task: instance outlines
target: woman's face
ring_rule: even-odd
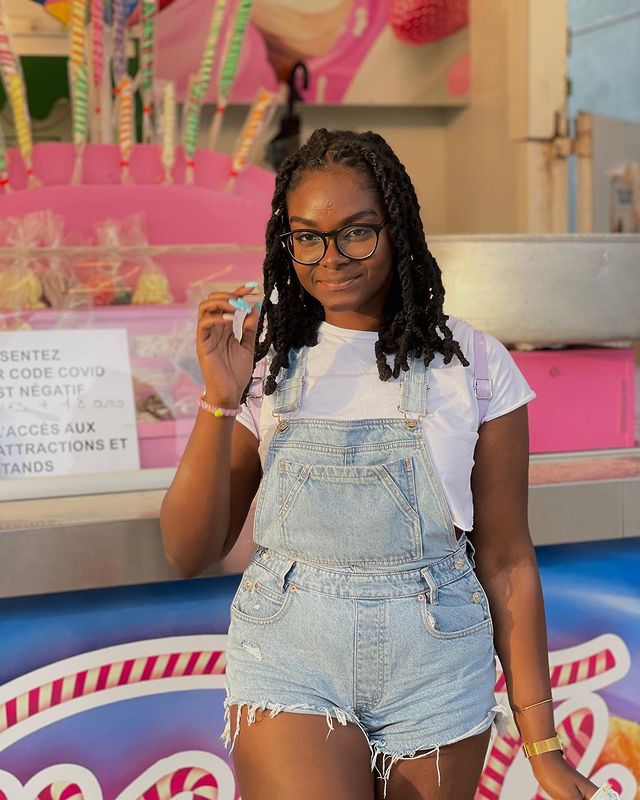
[[[380,232],[378,245],[374,253],[365,260],[352,260],[339,252],[334,239],[329,240],[327,251],[319,263],[309,266],[291,262],[298,278],[305,290],[324,306],[326,322],[345,328],[377,331],[393,276],[392,250],[386,225]],[[287,196],[290,230],[311,229],[321,232],[331,231],[350,223],[382,223],[385,219],[384,208],[362,174],[347,167],[336,165],[321,171],[313,171],[304,175],[299,183]]]

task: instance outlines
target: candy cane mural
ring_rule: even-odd
[[[225,635],[172,637],[142,641],[101,649],[63,660],[10,681],[0,688],[0,750],[62,719],[96,707],[146,695],[194,689],[220,689],[224,687]],[[629,650],[621,638],[607,634],[574,647],[550,653],[550,666],[557,727],[566,744],[565,758],[587,776],[592,772],[607,736],[609,717],[608,707],[597,691],[623,678],[630,668]],[[230,765],[211,753],[191,752],[177,754],[154,764],[118,796],[117,800],[169,800],[190,795],[191,800],[234,800],[235,784]],[[515,796],[529,800],[545,800],[521,751],[521,743],[512,719],[492,741],[475,800],[493,800]],[[105,800],[94,776],[80,766],[68,764],[43,770],[22,787],[9,772],[0,772],[0,800]],[[599,781],[609,780],[624,800],[636,800],[637,783],[631,772],[620,764],[611,764],[599,769]],[[496,685],[497,697],[506,704],[504,677],[500,671]]]
[[[0,800],[196,800],[240,800],[230,760],[221,742],[229,604],[237,586],[237,575],[157,585],[0,602]],[[634,655],[640,651],[640,605],[636,575],[640,572],[640,539],[543,549],[538,553],[549,620],[550,663],[555,725],[565,741],[565,758],[598,786],[608,781],[624,800],[640,800],[640,663]],[[522,752],[520,738],[513,719],[498,718],[475,800],[546,800]],[[503,674],[498,672],[495,688],[497,702],[508,705]]]
[[[54,663],[0,686],[0,752],[23,737],[65,717],[102,705],[144,695],[200,688],[224,688],[225,652],[226,636],[203,636],[175,637],[137,642],[102,649]]]
[[[222,759],[210,753],[192,751],[175,754],[152,765],[120,794],[113,800],[172,800],[176,798],[194,800],[233,800],[235,793],[235,781],[230,768]],[[24,785],[8,773],[0,771],[0,800],[105,800],[97,780],[88,770],[73,764],[66,764],[48,768],[37,774]]]
[[[609,726],[609,712],[605,702],[595,692],[622,679],[629,671],[631,661],[628,648],[620,637],[607,633],[577,646],[550,653],[550,672],[556,727],[565,745],[564,756],[569,763],[584,774],[590,775],[605,743]],[[536,800],[547,800],[547,796],[538,786],[521,749],[521,740],[513,720],[495,736],[491,744],[474,800],[497,800],[502,797],[532,798]],[[597,777],[601,784],[607,779],[624,800],[636,800],[637,782],[629,770],[620,765],[612,764],[601,769]],[[496,683],[496,692],[504,704],[508,706],[504,676],[500,671]]]
[[[50,766],[35,775],[23,786],[12,774],[0,770],[0,800],[103,800],[102,791],[94,775],[88,770],[78,765],[72,764]]]

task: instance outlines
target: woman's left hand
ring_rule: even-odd
[[[535,777],[541,786],[553,800],[589,800],[596,792],[598,787],[566,762],[558,751],[533,756],[530,761]]]

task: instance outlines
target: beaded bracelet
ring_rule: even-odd
[[[198,403],[199,407],[217,417],[229,416],[234,418],[239,412],[241,408],[232,409],[215,406],[208,403],[204,398],[204,394],[199,397]]]

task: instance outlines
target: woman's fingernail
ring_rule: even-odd
[[[259,282],[255,281],[249,281],[243,284],[243,286],[247,288],[257,288]]]
[[[260,301],[259,300],[254,303],[254,307],[257,307],[259,311],[260,310],[261,310],[263,303]]]
[[[251,313],[251,308],[249,304],[243,299],[239,299],[231,298],[229,301],[230,305],[231,305],[235,308],[246,311],[247,313]]]

